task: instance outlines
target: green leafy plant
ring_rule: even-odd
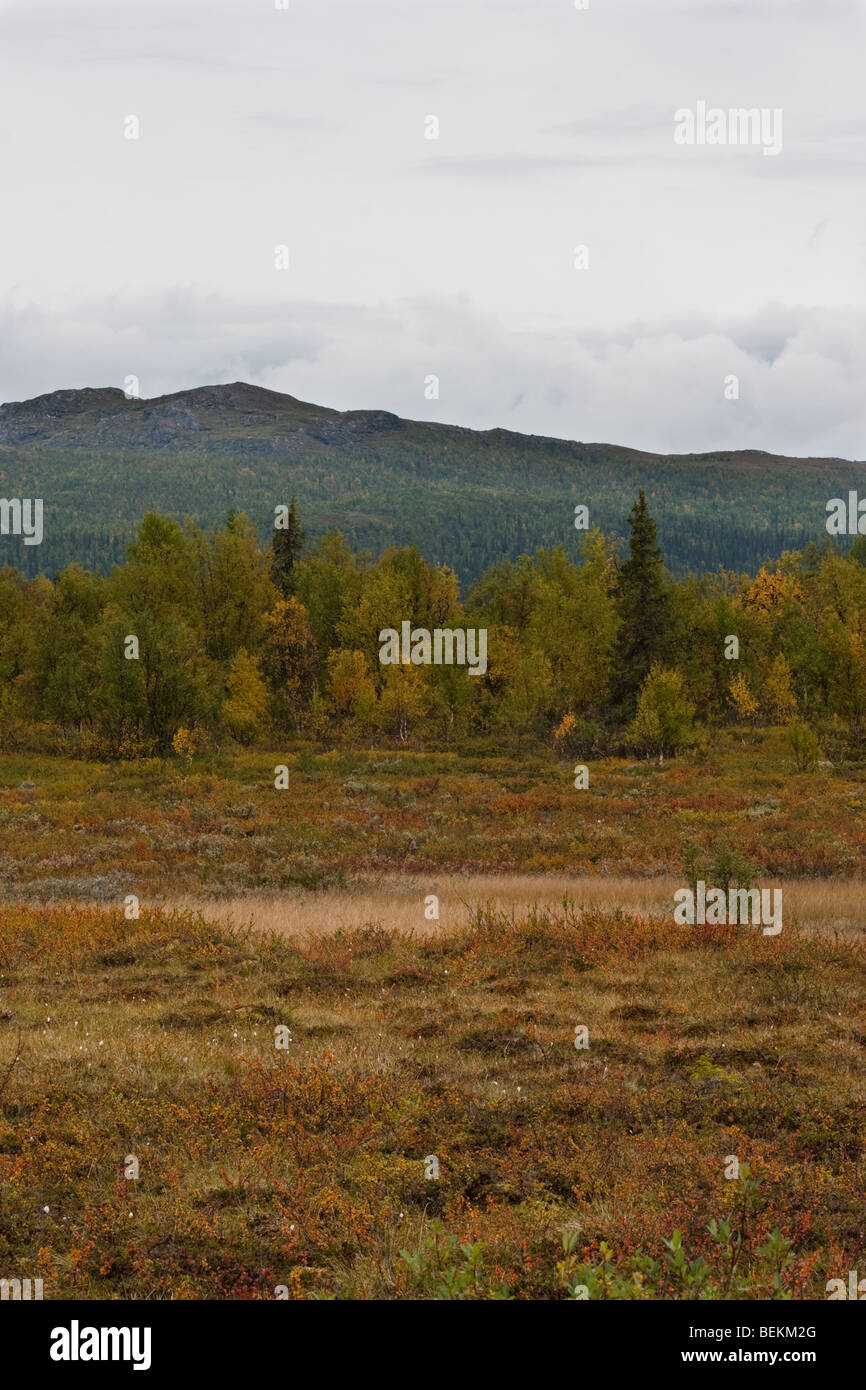
[[[453,1234],[446,1234],[439,1220],[430,1223],[428,1234],[417,1252],[400,1251],[400,1256],[414,1277],[417,1292],[420,1296],[438,1301],[463,1300],[509,1300],[511,1295],[506,1285],[490,1277],[485,1269],[482,1244],[478,1242],[461,1244]]]
[[[753,1176],[749,1164],[742,1162],[737,1179],[733,1181],[733,1206],[726,1218],[711,1218],[706,1228],[713,1244],[709,1259],[702,1254],[688,1259],[681,1229],[675,1229],[669,1238],[663,1239],[664,1255],[661,1262],[639,1249],[617,1260],[609,1243],[601,1241],[598,1261],[581,1263],[574,1252],[579,1240],[576,1233],[565,1233],[561,1239],[565,1257],[556,1264],[557,1281],[570,1298],[622,1300],[669,1298],[708,1300],[728,1300],[746,1297],[788,1301],[792,1296],[783,1281],[784,1270],[794,1261],[790,1242],[776,1227],[760,1245],[755,1243],[756,1218],[763,1208],[762,1177]]]

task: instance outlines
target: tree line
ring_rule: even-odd
[[[643,491],[629,515],[628,555],[598,529],[587,532],[577,564],[558,546],[491,566],[462,599],[455,571],[426,561],[415,546],[388,549],[377,558],[355,551],[338,531],[308,545],[293,501],[285,523],[264,548],[249,517],[235,511],[209,532],[150,512],[109,576],[70,563],[55,579],[29,578],[7,564],[0,573],[0,736],[3,746],[74,752],[100,758],[136,757],[281,738],[388,740],[443,746],[467,741],[551,744],[565,756],[585,757],[626,750],[664,757],[722,723],[785,725],[798,759],[814,760],[820,739],[860,745],[866,711],[866,537],[844,555],[830,546],[788,553],[753,576],[723,570],[677,580],[667,573]],[[380,632],[407,621],[420,628],[486,628],[489,666],[482,676],[456,665],[380,665]]]

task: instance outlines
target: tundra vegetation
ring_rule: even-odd
[[[13,1066],[0,1103],[0,1262],[7,1276],[37,1272],[51,1298],[269,1298],[280,1285],[294,1298],[570,1298],[740,1298],[824,1297],[826,1282],[862,1265],[863,1108],[862,939],[784,932],[776,939],[732,927],[676,928],[671,920],[606,909],[575,911],[568,903],[516,917],[479,907],[460,929],[410,936],[369,923],[304,941],[214,925],[199,914],[144,910],[138,920],[93,906],[0,908],[3,1046]],[[289,1029],[284,1049],[274,1047],[279,1027]],[[575,1047],[577,1027],[587,1029],[587,1047]],[[130,1156],[138,1159],[138,1179],[127,1178]]]

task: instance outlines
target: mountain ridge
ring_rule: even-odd
[[[574,506],[588,505],[591,523],[620,538],[639,487],[647,493],[667,562],[674,573],[724,568],[751,570],[789,549],[824,540],[825,501],[866,480],[866,461],[778,455],[753,449],[664,454],[618,445],[406,419],[384,410],[337,410],[245,382],[198,386],[149,398],[128,397],[117,387],[66,388],[0,406],[0,495],[44,498],[44,543],[26,548],[17,537],[0,536],[0,558],[28,574],[55,572],[73,560],[104,572],[119,560],[148,510],[209,526],[222,521],[230,507],[248,512],[266,544],[276,508],[294,495],[311,541],[329,529],[341,529],[354,547],[377,554],[388,545],[416,544],[428,560],[447,563],[468,583],[497,561],[561,543],[577,559],[582,535],[574,529]]]
[[[149,397],[130,397],[117,387],[63,388],[28,399],[0,404],[0,444],[8,442],[5,423],[35,413],[51,420],[90,414],[89,408],[101,403],[112,406],[127,420],[142,414],[146,419],[163,408],[208,408],[215,404],[249,412],[255,410],[265,419],[267,405],[305,419],[369,423],[371,428],[411,428],[453,432],[486,439],[511,439],[544,446],[608,450],[648,460],[726,461],[759,459],[789,463],[866,465],[866,461],[824,455],[786,455],[753,448],[695,450],[683,453],[642,450],[634,446],[600,441],[588,441],[516,431],[500,426],[483,429],[404,417],[382,409],[357,409],[345,411],[301,400],[293,395],[241,381],[230,383],[214,383]],[[209,428],[196,422],[195,429]]]

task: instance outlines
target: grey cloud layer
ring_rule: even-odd
[[[752,318],[704,318],[635,325],[609,337],[598,333],[585,340],[556,324],[529,326],[505,322],[467,301],[414,300],[376,309],[347,305],[296,304],[287,316],[267,302],[253,305],[176,291],[160,300],[100,302],[71,309],[57,325],[30,310],[0,311],[0,366],[10,399],[21,399],[58,386],[121,385],[130,371],[139,376],[143,395],[152,396],[208,382],[246,380],[342,409],[386,407],[406,417],[626,444],[661,452],[730,447],[762,447],[784,453],[863,457],[863,381],[866,376],[866,314],[772,305]],[[740,378],[740,400],[726,401],[722,384],[731,372]],[[439,377],[439,400],[425,398],[425,382],[432,373]]]

